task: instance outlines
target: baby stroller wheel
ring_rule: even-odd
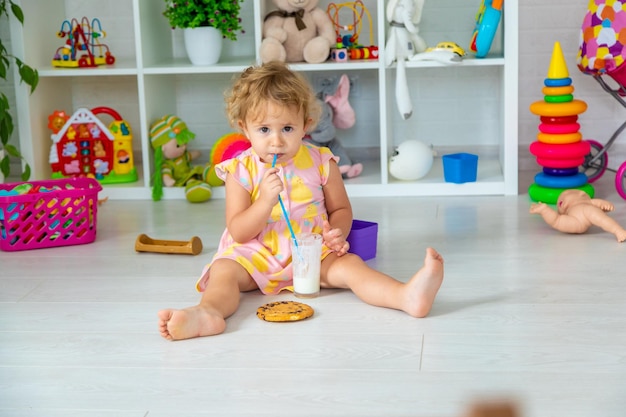
[[[615,181],[615,186],[618,193],[623,199],[626,199],[626,162],[623,162],[619,168],[616,174]]]
[[[603,152],[604,146],[595,140],[587,140],[591,146],[590,153],[585,156],[585,160],[583,164],[580,168],[580,171],[586,174],[588,178],[588,182],[591,183],[600,178],[606,170],[608,165],[608,153]],[[592,161],[598,154],[601,154],[596,160]]]

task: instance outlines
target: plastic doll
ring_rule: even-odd
[[[427,248],[423,267],[404,283],[371,268],[357,255],[349,252],[348,236],[353,222],[352,209],[335,156],[328,149],[303,142],[303,138],[314,126],[319,113],[319,105],[309,84],[301,73],[292,71],[283,63],[274,62],[245,69],[227,96],[227,110],[231,124],[241,130],[250,141],[251,147],[236,157],[216,165],[216,173],[225,180],[226,227],[211,263],[205,267],[196,288],[203,293],[199,304],[182,310],[166,309],[159,312],[159,329],[162,336],[169,340],[215,335],[225,331],[227,318],[238,309],[240,292],[258,290],[271,296],[292,288],[291,227],[296,233],[313,232],[323,236],[320,279],[322,288],[348,288],[364,302],[372,305],[400,310],[413,317],[424,317],[430,310],[443,279],[443,257],[432,248]],[[278,196],[289,210],[289,224],[283,215]]]
[[[544,203],[532,203],[530,209],[530,213],[541,215],[546,223],[555,229],[562,232],[576,234],[580,234],[584,233],[593,225],[601,228],[605,231],[614,234],[619,242],[626,241],[626,230],[619,225],[616,221],[606,214],[614,209],[613,204],[608,201],[601,199],[592,199],[586,192],[576,189],[570,189],[562,192],[557,201],[557,207],[558,211],[551,208]]]

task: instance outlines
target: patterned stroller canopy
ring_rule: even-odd
[[[582,72],[591,75],[606,73],[610,75],[618,70],[624,62],[626,53],[626,1],[614,0],[589,0],[587,13],[584,18],[580,35],[580,42],[577,57],[577,65]]]

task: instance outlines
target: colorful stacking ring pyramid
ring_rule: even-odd
[[[587,180],[587,176],[579,171],[579,166],[583,164],[586,156],[590,151],[590,144],[582,139],[582,135],[579,131],[578,115],[586,111],[587,105],[584,101],[573,98],[574,89],[560,45],[557,41],[554,46],[547,77],[544,82],[543,94],[545,100],[535,102],[530,105],[530,111],[534,114],[540,116],[539,132],[537,136],[537,141],[530,144],[530,152],[536,157],[537,163],[543,167],[543,171],[535,175],[534,182],[529,188],[529,195],[532,200],[549,204],[556,204],[560,193],[567,189],[577,188],[583,190],[593,198],[594,190]]]

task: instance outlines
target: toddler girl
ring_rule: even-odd
[[[425,317],[430,310],[443,279],[443,257],[431,247],[427,249],[423,266],[406,284],[371,268],[357,255],[349,253],[349,245],[346,238],[350,232],[353,218],[351,206],[335,156],[328,149],[303,142],[302,138],[315,126],[320,110],[308,81],[300,74],[291,70],[283,63],[272,62],[246,69],[239,77],[226,97],[227,111],[231,125],[240,129],[250,139],[251,147],[239,155],[216,166],[216,174],[225,181],[226,227],[212,261],[204,270],[196,288],[203,293],[199,304],[182,310],[165,309],[158,312],[160,333],[165,339],[174,340],[219,334],[226,329],[226,319],[238,309],[241,292],[259,290],[266,294],[275,294],[292,286],[291,235],[278,201],[280,194],[295,233],[311,232],[323,235],[323,243],[320,278],[322,288],[344,288],[352,290],[360,299],[372,305],[401,310],[415,317]]]

